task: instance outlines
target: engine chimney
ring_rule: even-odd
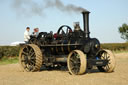
[[[87,11],[84,11],[82,12],[83,16],[83,22],[85,35],[86,38],[90,38],[90,37],[89,34],[90,36],[89,27],[89,13],[91,12]]]

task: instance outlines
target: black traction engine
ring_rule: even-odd
[[[99,40],[95,38],[90,38],[89,25],[89,11],[84,11],[82,12],[83,16],[83,21],[84,27],[83,31],[80,27],[78,22],[74,23],[74,29],[71,29],[69,26],[65,25],[61,26],[56,33],[53,34],[52,30],[50,33],[44,32],[40,32],[38,36],[37,37],[33,36],[32,35],[30,41],[29,39],[29,44],[22,44],[19,56],[19,61],[24,71],[29,71],[31,72],[38,71],[42,68],[40,67],[46,67],[51,68],[57,66],[64,66],[68,67],[69,72],[76,75],[85,73],[87,69],[92,69],[94,65],[95,66],[101,71],[104,72],[113,72],[115,67],[115,58],[113,53],[109,50],[101,49]]]

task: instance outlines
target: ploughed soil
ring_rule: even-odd
[[[128,53],[117,53],[116,55],[115,53],[116,59],[116,66],[115,71],[111,73],[107,73],[99,72],[99,70],[95,69],[83,75],[71,75],[67,72],[69,71],[61,70],[56,70],[56,69],[48,71],[49,70],[45,70],[38,72],[22,72],[18,63],[16,64],[0,65],[0,85],[128,85]]]

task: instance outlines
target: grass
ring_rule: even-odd
[[[18,63],[18,57],[12,57],[14,58],[10,57],[12,58],[3,57],[0,61],[0,65],[12,64],[17,63]]]
[[[10,58],[6,57],[2,57],[4,58],[0,59],[0,65],[13,64],[18,63],[19,59],[18,57],[8,57]],[[126,50],[119,50],[117,51],[112,51],[116,54],[117,53],[128,53],[128,51]]]
[[[128,50],[119,50],[121,51],[117,50],[119,51],[112,51],[115,53],[128,53]]]

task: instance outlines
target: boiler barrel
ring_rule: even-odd
[[[78,42],[73,40],[69,41],[65,40],[66,41],[63,41],[59,43],[58,43],[55,45],[51,45],[48,47],[45,48],[49,50],[53,53],[51,54],[69,54],[72,50],[79,49],[80,49],[82,45]]]

